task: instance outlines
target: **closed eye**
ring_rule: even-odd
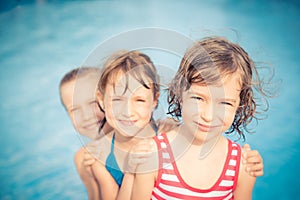
[[[234,106],[232,103],[228,102],[224,101],[226,102],[221,102],[221,104],[225,105]]]
[[[75,107],[70,109],[69,110],[70,114],[71,113],[75,112],[79,110],[79,108]]]
[[[142,99],[137,99],[138,102],[146,102],[146,100]]]
[[[199,100],[203,100],[203,98],[199,96],[191,96],[192,99]]]

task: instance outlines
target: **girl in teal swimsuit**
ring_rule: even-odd
[[[124,52],[120,52],[107,61],[99,81],[97,97],[102,109],[104,110],[107,122],[114,130],[97,141],[99,148],[100,148],[98,158],[101,162],[96,162],[92,165],[92,169],[97,181],[102,199],[126,199],[130,193],[133,180],[133,175],[125,172],[132,172],[131,165],[136,166],[139,162],[143,162],[143,157],[139,157],[131,158],[129,153],[132,147],[143,139],[151,138],[156,135],[155,126],[151,115],[157,106],[159,95],[159,80],[156,69],[148,56],[137,51]],[[150,151],[148,146],[144,151]]]

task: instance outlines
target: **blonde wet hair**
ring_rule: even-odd
[[[59,84],[59,89],[60,99],[63,106],[65,107],[65,106],[62,100],[62,93],[61,95],[62,90],[61,89],[63,85],[75,80],[78,78],[81,78],[87,76],[100,77],[101,72],[100,68],[94,67],[78,67],[74,69],[73,69],[65,74],[61,80]],[[95,84],[95,88],[97,87]]]

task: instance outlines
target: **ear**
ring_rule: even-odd
[[[104,98],[102,94],[101,94],[99,90],[97,90],[96,95],[98,101],[103,111],[105,110],[104,105]]]

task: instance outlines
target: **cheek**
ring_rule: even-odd
[[[228,110],[224,110],[223,114],[220,114],[220,117],[223,122],[224,127],[226,130],[231,126],[233,122],[235,117],[236,111],[235,109],[230,109]]]
[[[113,106],[110,102],[109,104],[106,104],[105,107],[105,117],[107,118],[111,118],[117,114],[116,111],[117,113],[118,109],[117,106]]]
[[[153,104],[149,103],[147,104],[141,104],[136,106],[137,108],[137,112],[139,112],[143,111],[143,113],[147,114],[151,114],[154,109],[154,108]]]
[[[75,127],[78,127],[80,125],[81,119],[80,111],[76,111],[76,112],[69,113],[69,117],[70,117],[72,122]]]
[[[82,133],[83,132],[81,128],[82,128],[82,124],[81,123],[78,119],[79,118],[72,118],[71,120],[73,125],[76,130],[76,131],[80,132],[81,135]]]
[[[198,104],[193,101],[186,101],[185,103],[181,104],[181,112],[182,116],[185,115],[185,116],[200,115],[201,105]]]

